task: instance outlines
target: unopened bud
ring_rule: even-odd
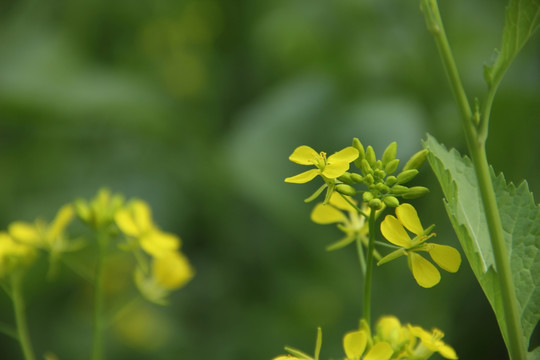
[[[354,183],[354,182],[351,177],[352,174],[347,172],[344,173],[344,174],[339,177],[338,176],[338,180],[343,182],[344,183],[351,185]]]
[[[385,150],[382,157],[382,162],[385,167],[388,163],[396,158],[397,148],[397,144],[395,141],[388,145],[388,146]]]
[[[404,171],[412,169],[418,169],[422,166],[426,159],[428,154],[428,150],[424,149],[414,154],[409,160],[404,167],[403,170]]]
[[[367,191],[365,192],[364,192],[362,196],[363,200],[363,201],[367,202],[371,201],[374,197],[374,196],[371,192]]]
[[[397,183],[397,177],[393,176],[388,176],[385,181],[386,185],[391,186]]]
[[[362,176],[356,173],[351,173],[351,180],[355,183],[363,183],[364,179]]]
[[[365,153],[363,145],[361,143],[358,138],[353,138],[353,141],[352,146],[358,150],[359,154],[358,158],[354,161],[355,165],[359,168],[361,168],[361,163],[362,161],[365,157]]]
[[[373,173],[373,171],[369,163],[366,159],[362,159],[361,164],[361,169],[364,175],[367,175]]]
[[[406,170],[401,172],[397,177],[397,183],[399,184],[403,184],[408,182],[414,178],[418,173],[418,170],[414,169],[409,169],[411,170]]]
[[[373,175],[369,174],[368,175],[364,177],[364,180],[365,184],[370,185],[374,183],[374,179]]]
[[[390,161],[386,164],[384,171],[388,174],[391,174],[396,171],[399,163],[399,159],[395,159]]]
[[[369,165],[374,166],[376,162],[376,156],[373,148],[371,147],[373,146],[368,146],[366,150],[366,160],[368,161]]]
[[[336,191],[342,194],[352,196],[356,195],[356,191],[357,192],[355,188],[349,185],[345,184],[337,184],[335,188]]]
[[[375,186],[376,189],[381,192],[385,192],[384,193],[389,191],[389,187],[383,183],[377,183]]]
[[[402,195],[408,191],[409,189],[408,187],[400,185],[395,185],[391,188],[391,192],[395,195]]]
[[[429,193],[429,189],[425,187],[420,186],[416,186],[408,189],[408,190],[403,196],[404,199],[413,199],[418,198],[425,195]]]
[[[383,201],[387,206],[391,207],[395,207],[399,206],[399,201],[396,197],[392,196],[386,196],[383,200]]]
[[[369,207],[374,210],[378,210],[381,209],[383,204],[382,203],[380,199],[376,198],[375,198],[369,201]]]

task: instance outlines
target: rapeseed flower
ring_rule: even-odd
[[[0,232],[0,279],[20,266],[23,266],[31,262],[34,258],[36,254],[36,250],[34,246],[16,241],[6,232]]]
[[[368,344],[369,336],[366,330],[349,331],[343,338],[343,345],[346,356],[346,360],[389,360],[392,356],[393,350],[390,344],[384,341],[375,343],[368,352],[364,354]]]
[[[453,348],[445,343],[441,340],[444,336],[444,333],[440,330],[435,328],[430,332],[418,326],[408,325],[409,329],[412,334],[421,340],[413,353],[414,356],[418,356],[426,358],[426,359],[434,353],[437,352],[447,359],[458,359],[457,355]]]
[[[446,271],[454,273],[459,269],[461,262],[461,257],[458,251],[454,248],[450,246],[428,243],[425,241],[437,234],[431,232],[432,227],[424,230],[422,226],[417,213],[413,206],[409,204],[402,204],[396,208],[396,217],[389,215],[382,221],[380,229],[384,237],[390,242],[400,248],[382,259],[377,263],[380,265],[403,255],[407,255],[409,266],[415,279],[420,286],[427,288],[434,287],[440,280],[440,273],[434,265],[419,254],[420,251],[428,252],[434,262]],[[412,240],[405,229],[405,228],[416,235]]]
[[[309,181],[319,175],[326,181],[337,178],[345,173],[349,168],[351,162],[358,158],[359,154],[358,150],[351,146],[344,149],[328,157],[325,152],[318,153],[313,149],[311,147],[303,145],[296,148],[289,157],[289,160],[298,164],[305,165],[312,165],[317,168],[312,169],[291,177],[286,178],[285,182],[302,184]]]

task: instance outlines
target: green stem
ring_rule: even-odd
[[[12,275],[12,298],[14,306],[15,318],[17,334],[25,360],[34,360],[35,356],[32,347],[28,329],[25,310],[25,305],[22,286],[23,282],[22,282],[24,274],[17,272]]]
[[[91,360],[99,360],[103,359],[103,330],[105,326],[103,317],[104,299],[103,282],[104,284],[104,259],[107,242],[107,236],[105,231],[99,231],[97,239],[98,245],[98,250],[94,289],[94,305],[93,324],[92,347],[92,351]]]
[[[356,237],[356,244],[358,257],[363,277],[365,278],[366,274],[366,264],[363,247],[362,240],[362,239],[358,234]]]
[[[375,223],[376,211],[372,208],[369,217],[369,238],[367,256],[366,273],[365,271],[364,292],[363,317],[369,326],[371,326],[371,287],[372,277],[375,237]]]
[[[452,88],[460,112],[469,150],[477,178],[495,259],[499,284],[500,288],[506,326],[507,340],[507,346],[512,360],[526,360],[526,352],[519,317],[519,313],[507,250],[505,243],[504,235],[490,173],[485,148],[490,113],[496,89],[500,79],[489,90],[479,131],[475,126],[472,112],[464,89],[446,36],[436,0],[421,0],[421,7],[425,15],[428,28],[433,35]]]

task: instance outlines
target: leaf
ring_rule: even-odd
[[[449,151],[429,135],[423,146],[429,151],[428,160],[439,181],[446,198],[445,203],[447,212],[472,269],[495,312],[504,340],[508,343],[498,280],[490,244],[489,234],[481,203],[474,170],[470,159],[462,156],[454,149]],[[495,176],[492,169],[492,179],[505,237],[506,246],[508,251],[523,335],[527,344],[536,325],[540,319],[540,208],[536,205],[525,181],[516,187],[513,183],[507,183],[503,175]],[[533,351],[529,356],[537,352]]]
[[[506,9],[505,24],[503,33],[501,49],[493,65],[491,66],[485,66],[484,71],[486,82],[491,86],[497,86],[510,64],[540,24],[540,4],[538,0],[510,0]]]

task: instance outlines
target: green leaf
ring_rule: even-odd
[[[473,166],[469,158],[463,157],[454,149],[449,151],[429,135],[423,146],[429,151],[428,160],[440,183],[445,196],[445,203],[447,212],[472,269],[495,312],[503,337],[507,343],[507,336],[499,285],[492,253],[487,225],[484,214]],[[521,325],[526,344],[528,344],[534,328],[540,319],[540,208],[536,205],[525,181],[518,186],[507,182],[502,174],[496,177],[492,169],[492,179],[505,237],[506,245],[509,256],[516,296],[518,302]]]
[[[510,0],[506,9],[505,24],[503,33],[501,49],[493,65],[484,67],[484,73],[486,82],[491,86],[497,86],[512,61],[540,24],[540,4],[538,0]]]

